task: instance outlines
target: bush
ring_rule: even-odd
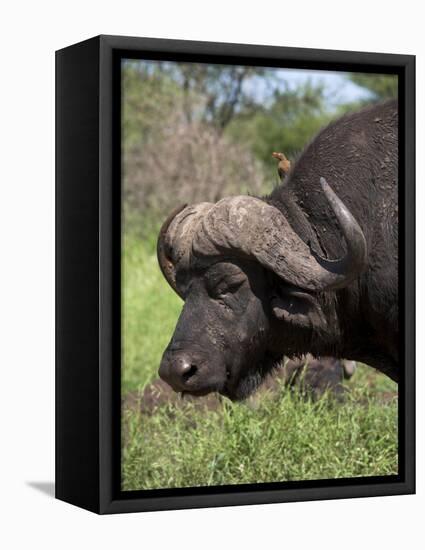
[[[145,215],[161,217],[181,203],[214,202],[225,196],[244,193],[261,194],[264,187],[264,177],[261,165],[247,149],[232,142],[213,128],[198,122],[188,123],[179,119],[178,113],[174,113],[174,120],[168,120],[152,139],[142,146],[131,146],[124,153],[124,197],[127,213],[136,212],[141,216]]]

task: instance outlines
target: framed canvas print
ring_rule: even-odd
[[[56,497],[98,513],[108,513],[414,493],[414,56],[104,36],[97,37],[56,52],[56,305]]]

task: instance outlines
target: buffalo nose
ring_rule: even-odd
[[[191,378],[197,373],[198,369],[197,365],[194,362],[187,354],[176,354],[167,360],[161,364],[159,372],[161,378],[170,385],[177,391],[182,391],[186,389]]]

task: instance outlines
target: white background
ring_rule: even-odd
[[[54,50],[101,33],[141,36],[416,54],[418,75],[417,140],[418,267],[423,267],[424,214],[425,194],[422,184],[424,173],[424,30],[419,1],[373,1],[333,2],[326,0],[285,2],[265,0],[258,2],[219,0],[211,2],[175,0],[123,1],[78,0],[49,2],[40,0],[2,4],[0,27],[1,114],[0,209],[1,266],[0,270],[1,362],[0,545],[4,548],[111,548],[273,548],[277,547],[366,549],[424,548],[424,366],[422,345],[418,350],[418,496],[410,496],[169,512],[100,517],[55,500],[46,494],[54,475],[54,65]],[[418,287],[418,312],[424,309],[424,292]],[[419,314],[418,342],[424,337]],[[43,491],[33,486],[42,483]]]

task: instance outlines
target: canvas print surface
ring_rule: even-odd
[[[122,196],[121,433],[121,484],[123,491],[384,476],[398,474],[398,133],[397,76],[387,75],[125,59],[121,63]]]

